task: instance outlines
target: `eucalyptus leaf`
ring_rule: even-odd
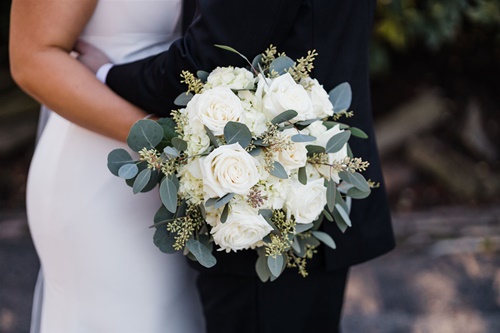
[[[307,224],[297,224],[295,228],[296,232],[296,233],[300,233],[311,229],[313,227],[313,223],[309,223]]]
[[[137,176],[134,182],[133,187],[133,193],[136,194],[140,192],[145,188],[149,181],[151,177],[152,172],[151,169],[147,168],[147,169],[142,170]]]
[[[296,254],[301,253],[302,249],[301,248],[300,242],[298,241],[298,237],[294,237],[291,248],[295,251]]]
[[[216,201],[217,203],[218,198],[210,198],[205,202],[205,206],[208,207],[215,205]]]
[[[170,212],[166,209],[164,205],[161,205],[161,206],[157,211],[155,214],[154,219],[154,223],[156,223],[167,220],[172,220],[170,219],[174,218],[174,214]]]
[[[337,211],[340,215],[345,223],[346,224],[350,227],[352,226],[349,215],[340,204],[336,204],[335,207],[336,208],[335,211]]]
[[[286,110],[278,115],[272,119],[271,123],[276,125],[277,124],[278,124],[289,121],[298,115],[298,112],[294,110]]]
[[[171,139],[171,140],[173,147],[174,147],[180,152],[187,150],[188,146],[187,142],[182,139],[178,137],[175,137]]]
[[[306,168],[305,166],[298,169],[298,179],[301,184],[306,185],[307,183],[307,175]]]
[[[120,178],[127,179],[131,179],[135,177],[138,174],[139,170],[138,166],[134,163],[130,164],[126,164],[120,167],[118,171],[118,175]]]
[[[268,281],[271,275],[271,273],[267,264],[267,259],[265,255],[259,255],[255,266],[257,275],[262,282],[264,282]]]
[[[329,234],[326,233],[321,231],[313,231],[312,233],[314,237],[315,237],[329,247],[333,249],[336,249],[336,245],[334,241]]]
[[[307,244],[311,246],[316,247],[320,245],[320,241],[317,238],[313,237],[303,238],[305,244]]]
[[[309,157],[310,156],[314,154],[317,154],[326,153],[326,151],[324,147],[316,145],[307,145],[306,148],[308,152]]]
[[[165,226],[161,226],[161,227],[156,228],[153,238],[153,240],[154,244],[158,247],[161,252],[169,254],[172,254],[176,252],[176,250],[174,250],[173,246],[175,242],[175,235],[169,232]]]
[[[282,164],[276,161],[275,160],[273,164],[273,168],[270,172],[270,174],[278,178],[283,179],[288,179],[288,175]]]
[[[160,196],[162,202],[168,210],[174,214],[177,210],[177,188],[174,182],[168,177],[164,177],[161,183],[159,192]]]
[[[291,141],[296,142],[311,142],[316,140],[316,137],[299,133],[299,134],[294,135],[291,137]]]
[[[196,74],[197,74],[198,79],[200,79],[203,83],[207,83],[205,82],[207,81],[209,74],[210,73],[202,70],[198,70]]]
[[[368,183],[365,179],[360,173],[356,172],[353,173],[345,171],[341,171],[340,173],[339,171],[339,177],[343,180],[351,184],[358,189],[363,192],[370,192],[370,188]]]
[[[262,54],[258,54],[257,57],[256,55],[252,61],[252,65],[251,66],[254,71],[258,71],[257,70],[262,62],[263,56]]]
[[[163,128],[164,135],[161,143],[163,147],[170,146],[171,144],[171,139],[178,136],[178,134],[176,131],[177,124],[175,122],[172,118],[165,118],[167,117],[158,119],[157,123]]]
[[[215,136],[211,130],[205,125],[204,126],[205,130],[209,138],[211,143],[215,148],[219,147],[218,141],[217,140]]]
[[[194,96],[191,92],[183,92],[175,98],[174,103],[175,105],[180,106],[185,106],[191,101]]]
[[[228,217],[229,211],[229,204],[226,204],[224,207],[223,211],[220,218],[221,223],[225,223]]]
[[[224,126],[224,138],[226,139],[226,143],[229,144],[240,143],[241,147],[246,148],[250,143],[252,139],[252,135],[246,124],[230,121]]]
[[[354,136],[359,138],[366,139],[368,138],[368,135],[362,130],[358,128],[354,127],[349,127],[348,129],[352,134]]]
[[[330,129],[334,127],[335,126],[340,124],[339,122],[331,121],[323,121],[322,125],[323,124],[327,129]]]
[[[112,151],[108,154],[107,161],[107,166],[110,171],[113,175],[118,176],[118,172],[119,170],[123,165],[133,163],[134,161],[129,153],[125,150],[120,148],[121,149],[116,149]]]
[[[351,132],[347,131],[343,131],[331,137],[328,141],[326,145],[325,149],[327,153],[335,153],[341,150],[344,145],[346,144],[349,139],[351,135]]]
[[[272,61],[269,67],[270,72],[274,71],[281,75],[287,73],[288,69],[292,68],[295,64],[294,60],[286,56],[280,56]]]
[[[335,207],[335,199],[337,191],[335,183],[333,180],[334,179],[331,179],[327,181],[327,188],[326,192],[327,206],[329,210],[329,211],[333,211]]]
[[[128,135],[127,139],[127,143],[131,149],[138,152],[144,148],[151,149],[156,147],[162,140],[164,135],[164,131],[162,126],[155,121],[147,119],[143,119],[136,122],[131,128]]]
[[[262,149],[261,147],[257,147],[255,148],[250,151],[249,152],[250,155],[255,157],[259,155],[260,155],[261,151],[262,153]]]
[[[227,204],[235,195],[235,193],[228,193],[222,197],[215,202],[214,204],[214,208],[217,209]]]
[[[273,215],[273,211],[270,209],[259,209],[258,214],[264,216],[262,217],[267,218],[271,219]]]
[[[168,158],[174,158],[179,156],[179,150],[174,147],[167,146],[164,150],[163,150],[165,154],[166,154]]]
[[[362,191],[361,191],[355,187],[351,187],[347,192],[347,195],[352,198],[355,199],[363,199],[369,196],[371,192],[371,191],[366,192]]]
[[[337,113],[347,110],[350,106],[352,99],[352,91],[349,83],[345,82],[340,84],[333,89],[329,93],[329,98],[333,106],[334,112]]]
[[[324,211],[323,209],[323,214],[328,221],[333,222],[334,220],[333,216],[330,213],[330,212],[325,209]]]
[[[297,124],[295,125],[307,126],[315,122],[321,120],[314,118],[316,119],[311,119],[300,121],[294,124]]]
[[[194,255],[200,264],[205,267],[209,268],[213,267],[216,263],[216,259],[211,252],[207,247],[197,240],[193,239],[189,239],[186,243],[186,246],[190,252]]]
[[[149,180],[145,187],[140,191],[142,192],[146,192],[150,191],[155,188],[158,184],[159,178],[159,171],[155,170],[152,170],[150,179]]]
[[[271,256],[267,257],[267,264],[270,271],[273,276],[278,277],[281,273],[284,260],[283,255],[279,254],[281,255],[277,255],[274,257]]]

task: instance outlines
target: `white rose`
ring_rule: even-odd
[[[211,233],[213,235],[214,241],[220,248],[220,250],[224,250],[227,252],[245,249],[252,248],[258,245],[266,235],[268,235],[273,229],[262,216],[258,214],[258,211],[245,204],[239,205],[232,205],[227,219],[224,224],[219,222],[216,226],[212,228]]]
[[[233,193],[245,195],[249,190],[253,186],[258,182],[260,173],[257,167],[258,161],[242,148],[239,143],[221,146],[212,151],[208,156],[199,159],[204,182],[204,190],[208,198],[217,197],[221,197],[228,193]]]
[[[267,197],[264,208],[278,209],[282,209],[286,200],[287,194],[291,189],[289,179],[280,179],[276,177],[269,177],[263,185],[262,195]]]
[[[328,94],[324,89],[322,85],[315,79],[307,78],[301,79],[301,84],[306,87],[310,98],[312,102],[314,111],[315,117],[320,118],[325,118],[329,116],[332,116],[334,112],[333,107]]]
[[[249,71],[243,68],[225,67],[218,67],[209,74],[207,79],[207,83],[205,85],[206,88],[211,88],[219,86],[225,86],[235,90],[246,89],[250,89],[254,88],[254,84],[255,80],[254,75]]]
[[[274,79],[268,79],[267,85],[263,78],[259,81],[259,85],[263,85],[264,96],[263,99],[263,110],[268,120],[270,120],[281,113],[287,110],[295,110],[298,114],[293,120],[293,122],[315,118],[312,102],[303,86],[294,81],[290,74],[287,73]]]
[[[214,135],[219,136],[223,135],[224,126],[230,121],[238,122],[242,122],[244,115],[244,110],[240,100],[228,87],[215,87],[200,94],[196,94],[186,107],[186,111],[188,118],[188,127],[192,127],[197,129],[202,128],[204,124],[212,131]]]
[[[341,130],[339,125],[336,125],[328,130],[316,136],[317,140],[313,144],[325,147],[329,139],[335,135],[340,133],[345,130]],[[330,166],[322,165],[317,167],[317,169],[326,179],[330,179],[330,176],[337,184],[340,180],[338,173],[335,171],[331,170]],[[341,161],[348,156],[347,151],[347,142],[337,153],[328,153],[328,163],[332,164],[336,161]]]
[[[302,224],[312,223],[322,212],[326,203],[326,188],[324,185],[324,180],[323,178],[311,181],[304,185],[297,181],[293,181],[287,195],[286,204],[285,202],[286,208],[287,218],[289,218],[293,215],[297,223]]]
[[[307,159],[307,151],[305,143],[296,142],[292,142],[289,148],[276,153],[275,157],[284,167],[288,172],[297,169],[306,165]],[[298,134],[298,131],[294,129],[287,129],[283,131],[282,130],[281,135],[286,138],[290,141],[292,136]]]

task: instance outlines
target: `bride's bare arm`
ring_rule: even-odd
[[[119,140],[124,141],[132,124],[146,115],[143,111],[119,97],[95,78],[94,74],[69,55],[80,34],[90,18],[98,0],[80,0],[76,1],[58,0],[12,0],[10,36],[10,59],[12,76],[19,86],[36,99],[69,120],[91,130]]]

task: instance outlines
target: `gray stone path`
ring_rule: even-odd
[[[392,253],[352,269],[346,296],[343,325],[344,333],[500,333],[500,206],[480,209],[465,209],[460,208],[442,209],[421,213],[397,214],[394,220],[395,229],[400,245]],[[28,333],[32,291],[38,269],[38,264],[27,230],[23,213],[0,217],[0,333]]]

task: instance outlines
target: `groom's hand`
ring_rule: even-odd
[[[79,39],[74,47],[74,51],[78,52],[77,60],[88,68],[95,74],[100,67],[107,63],[111,63],[111,61],[106,54],[105,54],[100,50],[92,45]]]

